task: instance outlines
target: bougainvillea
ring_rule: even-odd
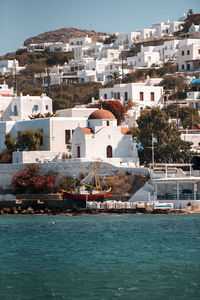
[[[31,166],[13,175],[12,182],[12,187],[16,194],[17,193],[50,193],[54,191],[55,189],[55,174],[51,173],[45,174],[47,175],[42,176],[38,174],[39,170],[37,165],[31,165]]]
[[[117,120],[118,125],[119,125],[123,122],[125,118],[126,108],[121,102],[116,100],[111,100],[113,101],[104,101],[102,104],[102,108],[108,110],[113,113],[113,114]]]

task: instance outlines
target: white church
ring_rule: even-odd
[[[133,167],[139,167],[139,162],[138,153],[135,144],[132,139],[132,135],[128,127],[121,126],[117,126],[117,120],[113,114],[109,111],[102,109],[95,111],[89,115],[87,122],[87,127],[77,127],[74,132],[72,138],[72,158],[76,159],[93,161],[98,160],[111,163],[116,165],[120,164],[123,165],[124,163]]]

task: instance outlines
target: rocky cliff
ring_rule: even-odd
[[[65,43],[69,42],[69,38],[77,38],[84,37],[87,35],[92,38],[92,41],[95,42],[99,40],[101,35],[105,35],[108,33],[96,32],[92,30],[84,30],[73,28],[64,28],[56,30],[46,32],[38,35],[34,37],[29,38],[23,42],[25,46],[29,44],[40,43],[47,42],[45,43],[58,42],[63,42]]]

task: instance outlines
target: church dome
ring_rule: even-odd
[[[116,119],[115,117],[110,111],[102,109],[100,109],[95,111],[89,115],[88,120],[95,119]]]

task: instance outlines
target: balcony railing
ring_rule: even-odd
[[[179,193],[179,198],[178,198],[176,193],[166,193],[164,194],[157,194],[157,200],[194,200],[194,193],[183,193],[185,194]],[[200,193],[197,193],[196,196],[196,200],[200,200]]]

